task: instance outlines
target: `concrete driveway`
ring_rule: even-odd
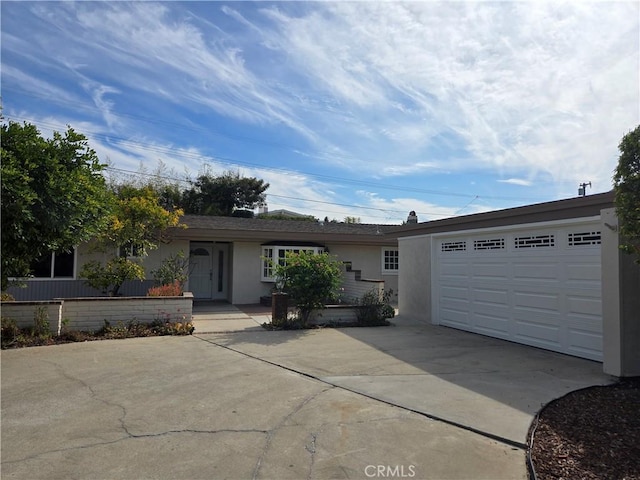
[[[443,328],[403,323],[399,318],[395,327],[277,332],[256,331],[94,342],[2,352],[2,478],[206,479],[217,478],[315,479],[336,478],[526,478],[524,441],[529,423],[540,405],[570,390],[611,380],[600,373],[602,365]]]

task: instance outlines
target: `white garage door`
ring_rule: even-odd
[[[459,235],[434,236],[432,257],[434,261],[432,283],[433,315],[434,323],[595,360],[602,360],[602,334],[600,224],[597,219],[582,223],[542,224],[521,228],[476,230]]]

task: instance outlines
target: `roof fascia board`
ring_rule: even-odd
[[[500,226],[485,228],[479,228],[435,233],[423,236],[430,236],[433,238],[460,236],[465,236],[471,234],[478,234],[491,233],[497,231],[503,231],[506,227],[510,230],[540,229],[551,228],[558,226],[573,225],[578,225],[592,223],[600,220],[600,216],[583,217],[570,219],[555,220],[544,222],[539,222],[509,225],[508,227]],[[414,237],[405,237],[408,238],[416,238]]]
[[[396,230],[392,232],[400,237],[423,235],[454,231],[468,225],[467,230],[475,230],[483,228],[502,227],[512,225],[538,223],[548,221],[590,217],[600,210],[613,207],[613,191],[586,197],[581,197],[513,208],[427,222],[400,230]]]

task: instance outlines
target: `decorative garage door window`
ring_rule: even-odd
[[[590,231],[591,232],[568,233],[568,246],[582,246],[601,245],[601,231]]]
[[[455,252],[466,251],[466,241],[448,241],[446,242],[442,242],[441,247],[441,252]]]
[[[276,262],[280,265],[285,265],[286,263],[285,257],[287,252],[299,253],[304,251],[316,254],[324,252],[324,247],[298,246],[282,246],[274,245],[272,246],[265,246],[262,250],[262,263],[261,280],[267,282],[275,282],[276,280],[274,276],[274,266]]]
[[[505,242],[504,238],[497,238],[495,239],[474,240],[474,250],[478,251],[481,250],[503,250],[505,247]]]
[[[514,245],[516,249],[529,248],[551,247],[555,246],[555,237],[551,233],[546,235],[518,236],[514,238]]]

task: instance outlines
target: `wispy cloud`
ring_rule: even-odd
[[[64,107],[73,126],[87,122],[102,134],[116,133],[131,139],[131,144],[95,137],[106,153],[126,165],[159,156],[165,146],[179,152],[170,160],[179,167],[201,163],[196,151],[214,158],[220,141],[201,132],[246,130],[247,146],[256,138],[252,155],[258,155],[264,139],[280,144],[290,156],[288,169],[326,171],[333,177],[404,180],[426,186],[436,176],[483,175],[483,183],[505,188],[543,183],[547,196],[573,195],[578,182],[591,181],[596,192],[609,189],[620,137],[639,122],[639,5],[635,2],[429,2],[197,3],[147,2],[3,3],[2,80],[8,92],[18,87]],[[305,178],[296,187],[311,199],[328,197],[339,201],[345,185],[327,185]],[[146,119],[170,117],[181,126],[199,127],[198,134],[181,140],[179,132],[162,129]],[[398,209],[419,210],[418,200],[370,197],[363,204],[369,207],[379,200]],[[34,33],[27,42],[17,33],[23,14]],[[265,170],[277,192],[287,192],[279,177]],[[453,199],[445,209],[449,214],[462,208]],[[435,205],[424,201],[422,211],[438,213]]]
[[[531,186],[532,182],[525,179],[511,178],[509,179],[501,180],[497,180],[498,182],[503,183],[522,186]]]

